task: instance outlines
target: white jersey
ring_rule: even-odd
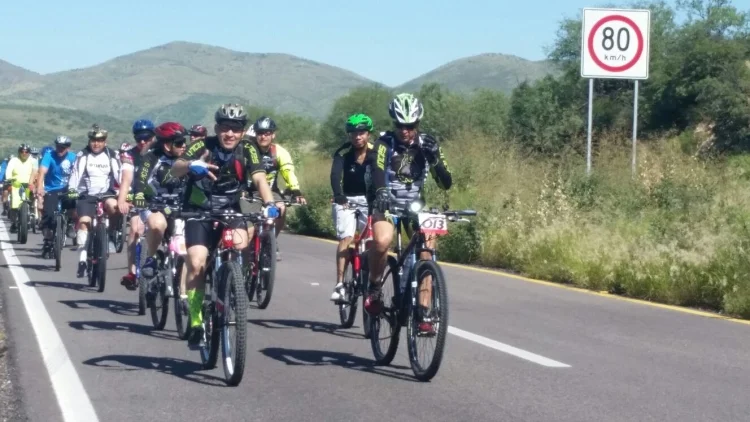
[[[69,189],[73,189],[81,193],[92,195],[98,195],[114,189],[114,183],[121,181],[121,170],[127,170],[133,171],[133,166],[131,161],[124,159],[122,165],[113,151],[109,150],[109,157],[106,149],[97,154],[92,153],[86,148],[77,154],[75,163],[69,181]]]

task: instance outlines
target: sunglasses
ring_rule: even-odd
[[[417,126],[417,124],[410,124],[394,123],[395,127],[398,129],[415,130]]]
[[[177,148],[181,148],[185,146],[186,144],[186,142],[184,141],[175,141],[172,143],[173,147]]]
[[[218,127],[219,131],[224,132],[232,131],[235,133],[243,132],[244,130],[244,126],[240,124],[227,123],[223,123],[218,125]]]

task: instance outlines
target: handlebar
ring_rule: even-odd
[[[448,210],[446,206],[442,211],[434,207],[431,208],[423,207],[416,212],[411,209],[411,203],[404,207],[401,207],[392,205],[390,208],[391,212],[398,215],[405,216],[412,216],[421,213],[426,213],[440,215],[445,215],[449,221],[456,222],[469,222],[470,220],[463,218],[459,218],[462,216],[477,216],[477,211],[472,209],[456,210]]]

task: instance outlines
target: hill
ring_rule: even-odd
[[[465,93],[470,92],[478,88],[486,88],[502,91],[509,94],[513,88],[525,80],[534,81],[556,71],[551,63],[547,61],[532,61],[511,55],[488,53],[455,60],[403,84],[397,89],[407,91],[417,91],[423,84],[436,82],[450,90]]]
[[[192,116],[209,114],[226,97],[241,98],[245,103],[262,105],[279,110],[296,112],[321,119],[337,98],[355,87],[373,82],[350,71],[285,54],[259,54],[238,52],[219,47],[183,42],[174,42],[112,59],[96,66],[44,75],[41,79],[43,85],[8,93],[0,92],[0,101],[54,106],[61,104],[79,109],[103,113],[129,120],[142,116],[147,111],[182,120],[183,116],[172,114],[183,107],[172,107],[195,96],[210,95],[219,102],[203,103],[190,110]]]
[[[126,139],[133,139],[129,135],[130,123],[119,119],[108,116],[81,111],[62,108],[9,104],[0,104],[0,148],[10,145],[14,147],[20,143],[25,142],[35,146],[41,146],[50,144],[58,134],[64,134],[73,138],[73,147],[77,149],[83,147],[86,142],[86,134],[93,123],[98,123],[110,133],[108,145],[118,145]]]
[[[42,77],[39,74],[7,62],[0,59],[0,93],[16,88],[38,86],[33,83],[36,82]]]

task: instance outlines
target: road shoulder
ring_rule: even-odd
[[[8,317],[7,308],[5,305],[7,298],[7,284],[3,279],[0,283],[0,420],[4,421],[25,421],[29,420],[25,412],[22,403],[22,397],[17,370],[16,371],[15,352],[12,340],[10,337],[7,323]]]

